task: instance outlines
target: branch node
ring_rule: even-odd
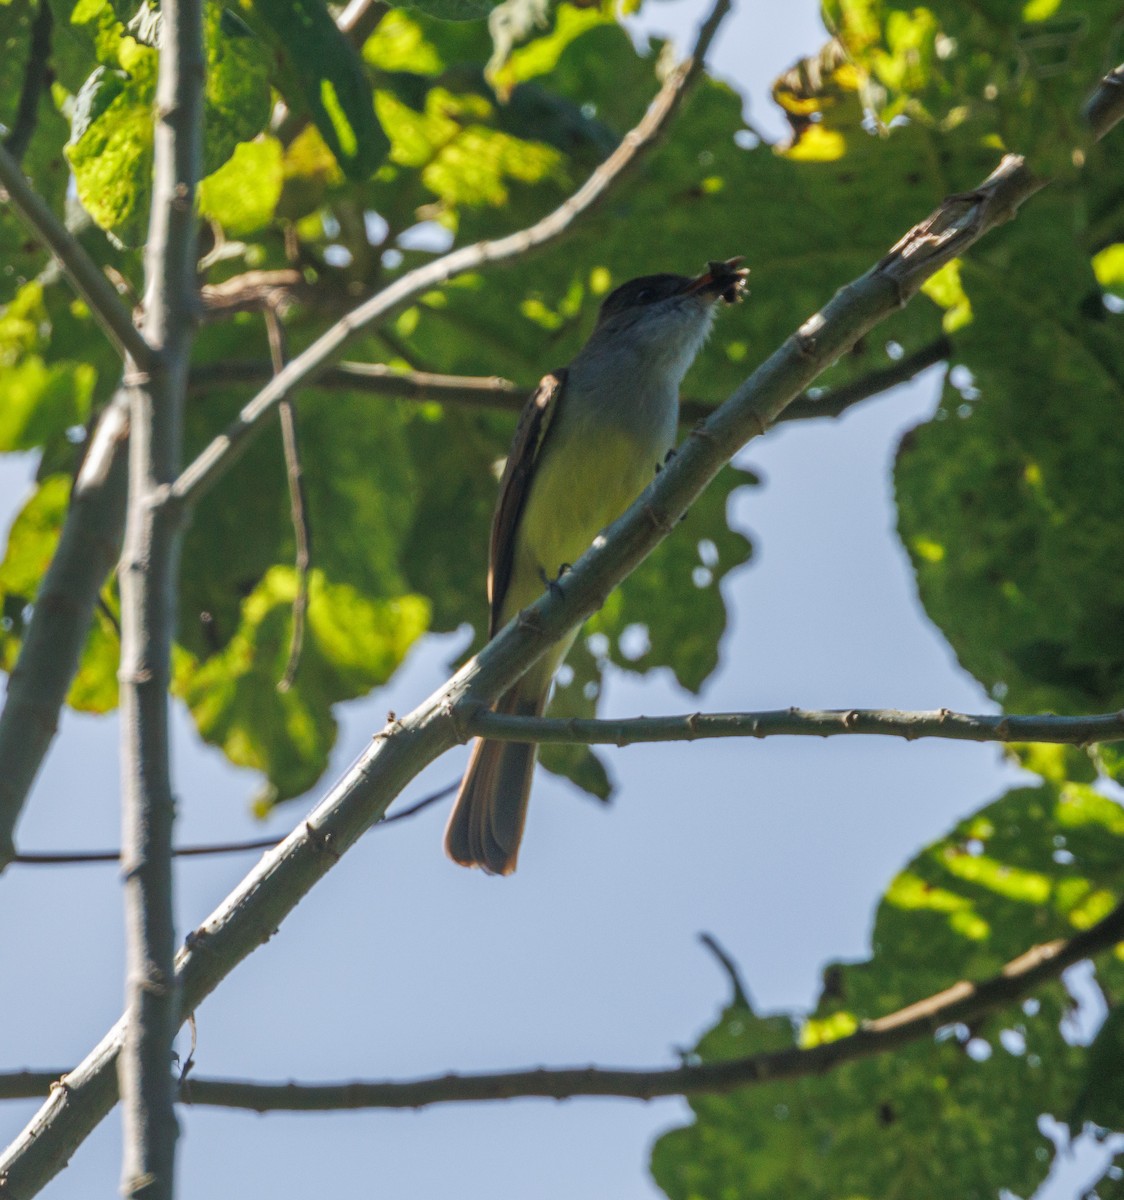
[[[654,528],[664,534],[670,534],[679,522],[667,516],[665,512],[650,503],[645,503],[643,510]]]
[[[444,706],[445,714],[449,719],[454,731],[458,743],[463,744],[470,740],[473,735],[468,729],[474,717],[483,711],[488,711],[489,707],[485,702],[470,698],[465,698],[457,702],[448,699]]]
[[[322,833],[307,820],[304,827],[310,845],[319,853],[327,855],[333,861],[337,863],[340,859],[340,854],[333,848],[334,835],[330,832]]]

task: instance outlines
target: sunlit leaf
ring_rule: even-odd
[[[331,712],[332,704],[364,693],[388,679],[428,624],[428,606],[421,596],[402,596],[383,602],[366,599],[349,585],[328,583],[319,569],[311,575],[306,631],[295,686],[284,692],[278,690],[288,657],[296,574],[291,568],[273,567],[243,603],[240,625],[223,651],[200,663],[183,654],[177,664],[175,689],[188,705],[204,739],[221,746],[231,762],[263,771],[270,783],[258,802],[259,808],[304,792],[320,777],[335,739],[336,724]]]

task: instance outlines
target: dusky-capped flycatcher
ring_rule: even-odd
[[[719,298],[731,304],[744,295],[746,271],[735,258],[709,264],[704,272],[692,278],[671,274],[644,276],[622,284],[605,299],[590,338],[569,366],[546,375],[524,408],[504,470],[491,533],[488,581],[489,639],[534,600],[638,497],[672,448],[677,428],[680,384],[709,332]],[[515,870],[537,750],[535,744],[478,740],[475,746],[446,830],[446,851],[458,863],[506,875]],[[495,712],[541,716],[547,704],[553,677],[577,635],[577,627],[535,663],[494,705]]]

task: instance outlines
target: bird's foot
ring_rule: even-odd
[[[540,577],[543,584],[552,595],[560,598],[563,594],[563,590],[560,582],[563,576],[569,572],[572,568],[572,564],[566,563],[562,563],[559,568],[557,575],[553,577],[548,576],[544,568],[539,568]]]

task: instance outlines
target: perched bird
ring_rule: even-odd
[[[709,333],[718,299],[732,304],[744,294],[747,272],[735,258],[710,264],[695,278],[663,273],[634,279],[615,289],[603,303],[593,333],[569,366],[546,375],[523,410],[503,475],[491,533],[488,584],[491,638],[540,595],[645,488],[675,443],[680,383]],[[479,740],[475,746],[446,830],[446,851],[458,863],[506,875],[515,870],[537,749],[533,744]],[[577,627],[535,663],[493,706],[504,714],[541,715],[547,705],[553,677],[577,635]]]

